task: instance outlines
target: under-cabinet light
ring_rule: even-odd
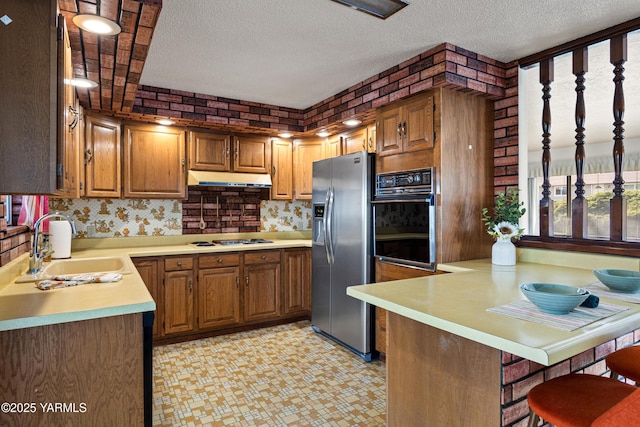
[[[174,124],[174,122],[168,119],[161,119],[157,121],[158,124],[163,125],[169,126]]]
[[[324,138],[329,136],[331,134],[328,131],[324,130],[317,133],[315,134],[319,137]]]
[[[397,12],[409,4],[405,1],[401,0],[332,0],[338,3],[342,4],[351,8],[377,17],[383,19],[385,19]]]
[[[95,82],[91,80],[83,78],[74,78],[70,80],[71,85],[80,88],[92,89],[98,86],[98,83]]]
[[[362,121],[355,119],[349,119],[343,122],[343,124],[344,124],[351,127],[356,126],[362,123],[360,122]]]

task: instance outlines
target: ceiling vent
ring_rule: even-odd
[[[387,18],[408,5],[408,3],[402,0],[333,0],[333,1],[377,17],[383,19]]]

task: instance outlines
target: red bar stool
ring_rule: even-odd
[[[620,375],[634,381],[637,386],[640,382],[640,346],[630,346],[616,351],[607,356],[605,360],[607,365],[611,371],[611,378],[617,379],[619,374]]]
[[[613,379],[585,374],[570,374],[552,379],[536,386],[530,390],[527,399],[531,411],[528,424],[529,427],[537,427],[540,418],[559,427],[588,427],[594,425],[599,425],[603,427],[616,425],[620,426],[633,424],[592,424],[601,417],[611,420],[611,411],[616,410],[613,419],[620,423],[620,417],[626,415],[617,407],[624,401],[632,395],[634,404],[630,406],[631,414],[629,420],[638,421],[634,418],[640,411],[640,389]],[[625,403],[625,409],[629,406]]]

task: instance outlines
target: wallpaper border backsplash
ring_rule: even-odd
[[[93,238],[151,236],[163,236],[189,234],[183,232],[183,212],[182,201],[174,200],[139,199],[49,199],[50,212],[57,211],[68,214],[73,218],[77,228],[79,238]],[[261,200],[259,206],[259,231],[274,232],[311,230],[311,203],[307,201],[281,201]]]

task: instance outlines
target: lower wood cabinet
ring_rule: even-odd
[[[284,251],[283,261],[284,269],[283,292],[284,290],[284,314],[290,314],[311,311],[311,249],[303,248],[305,249],[288,249]]]
[[[154,340],[187,339],[191,336],[200,336],[220,330],[257,326],[270,322],[309,317],[311,310],[311,248],[293,248],[289,249],[256,250],[195,255],[136,258],[133,262],[157,305],[154,327]]]
[[[244,320],[249,321],[270,319],[279,317],[281,313],[280,294],[280,268],[281,260],[280,251],[252,251],[244,254],[244,259],[245,265],[244,270],[245,280],[244,303]]]
[[[240,301],[240,254],[235,253],[231,254],[209,255],[199,255],[198,284],[198,327],[202,329],[236,325],[241,322]]]

